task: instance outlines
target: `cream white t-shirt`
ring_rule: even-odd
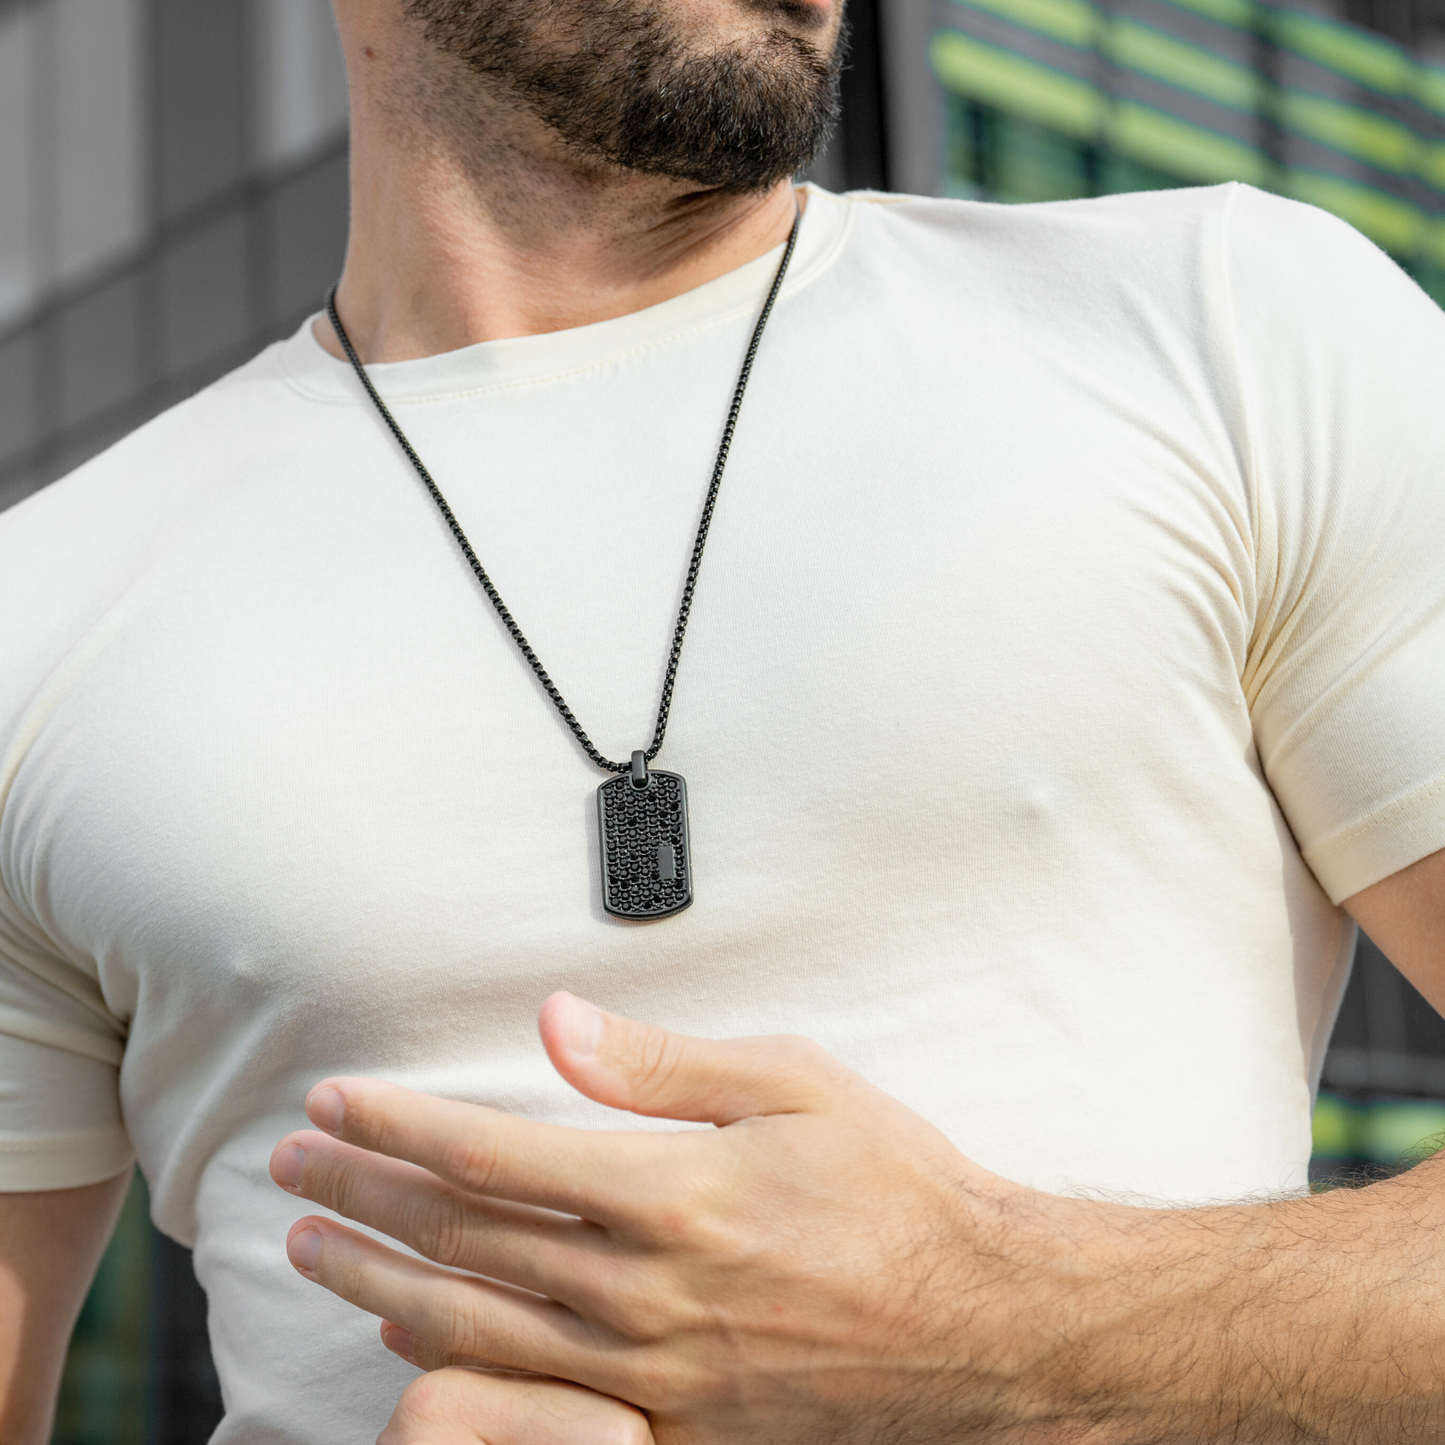
[[[534,1034],[537,1005],[560,986],[621,1012],[701,1035],[804,1032],[928,1118],[982,1165],[1044,1189],[1185,1202],[1295,1189],[1306,1181],[1311,1094],[1354,936],[1337,902],[1445,844],[1445,317],[1372,245],[1323,212],[1234,186],[1025,207],[812,192],[794,263],[758,357],[711,534],[662,759],[690,784],[696,905],[666,922],[626,925],[600,910],[592,768],[553,711],[350,372],[302,330],[0,520],[0,1189],[79,1186],[141,1161],[160,1226],[195,1249],[227,1404],[226,1445],[362,1445],[381,1427],[411,1370],[381,1349],[374,1322],[291,1272],[282,1241],[300,1206],[269,1183],[266,1159],[321,1075],[359,1072],[572,1125],[635,1126],[574,1096],[551,1072]],[[620,758],[647,740],[686,558],[735,373],[777,252],[687,294],[620,320],[372,369],[538,653],[601,749]]]

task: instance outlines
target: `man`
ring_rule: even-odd
[[[1445,1432],[1435,1166],[1362,1192],[1305,1198],[1311,1093],[1360,920],[1431,998],[1445,1001],[1445,588],[1445,319],[1382,254],[1324,214],[1236,187],[1017,209],[792,189],[830,116],[840,11],[834,0],[338,0],[353,99],[353,231],[335,311],[364,373],[323,318],[0,520],[0,1158],[5,1442],[44,1441],[62,1346],[135,1155],[163,1230],[194,1246],[227,1405],[221,1445],[352,1445],[367,1438],[752,1440],[1438,1440]],[[531,658],[604,757],[671,802],[598,843],[597,771]],[[708,478],[724,463],[660,756],[644,757]],[[435,482],[531,651],[519,650],[382,411]],[[606,911],[634,883],[667,911],[641,924]],[[461,1278],[344,1227],[339,1214],[470,1273]],[[779,279],[740,407],[738,370]],[[291,1191],[332,1210],[299,1224]],[[668,781],[686,776],[690,834]]]

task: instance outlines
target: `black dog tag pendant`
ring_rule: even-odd
[[[677,773],[649,770],[641,750],[632,754],[632,770],[601,785],[597,792],[603,900],[607,913],[622,918],[646,922],[685,910],[693,900],[685,780]]]

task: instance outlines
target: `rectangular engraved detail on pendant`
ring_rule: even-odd
[[[685,782],[679,774],[651,770],[645,788],[635,788],[628,773],[602,784],[597,791],[604,909],[614,916],[641,921],[658,919],[683,910],[693,901]]]

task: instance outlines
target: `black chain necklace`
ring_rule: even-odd
[[[326,311],[339,342],[369,398],[430,493],[485,594],[581,747],[598,767],[621,776],[602,783],[597,792],[603,902],[608,914],[639,921],[659,919],[681,911],[693,902],[693,879],[685,780],[676,773],[648,769],[662,748],[679,660],[708,532],[749,376],[765,329],[795,248],[801,216],[797,212],[779,266],[757,320],[732,397],[695,538],[673,636],[651,744],[632,753],[630,763],[615,762],[602,755],[584,731],[533,650],[479,560],[449,504],[372,383],[338,315],[335,285],[327,295]]]

